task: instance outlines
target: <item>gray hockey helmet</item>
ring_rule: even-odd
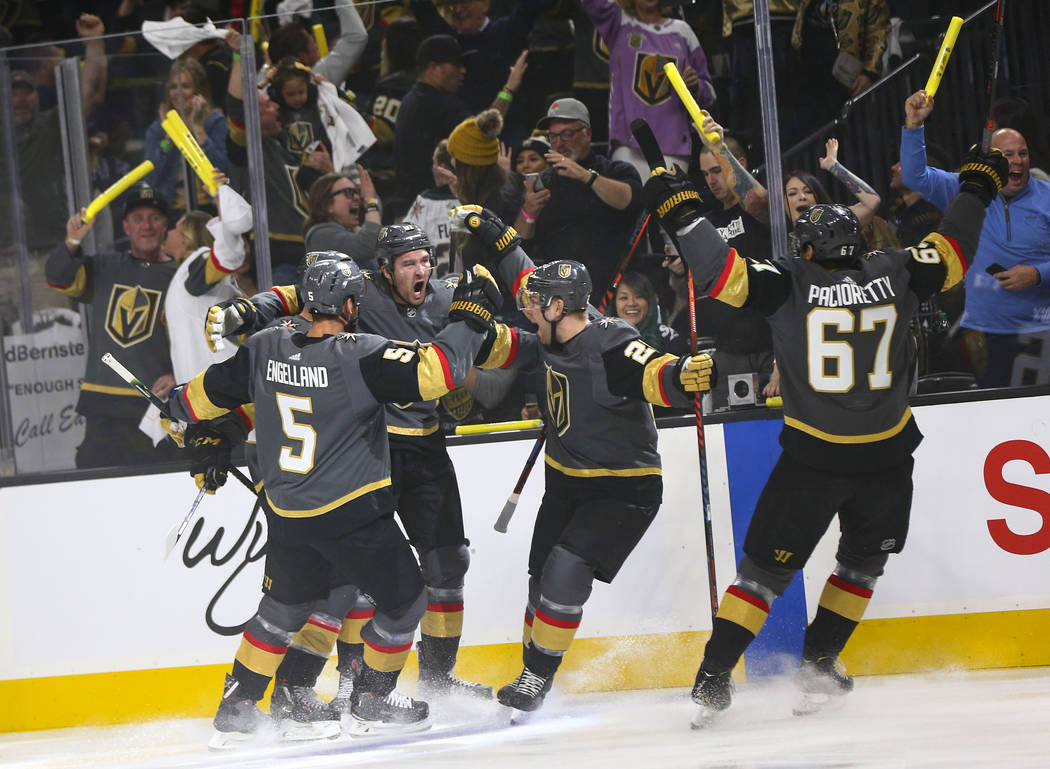
[[[340,316],[347,298],[353,298],[358,305],[365,288],[365,281],[361,270],[351,258],[339,252],[312,252],[306,256],[318,255],[313,261],[308,263],[300,284],[300,291],[304,309],[312,313]],[[329,254],[342,258],[322,258]]]
[[[799,258],[806,245],[811,244],[814,248],[813,261],[820,263],[847,263],[859,256],[860,240],[860,225],[853,211],[846,207],[838,204],[817,204],[808,209],[796,222],[795,227],[789,235],[789,251]]]
[[[389,224],[379,231],[376,249],[376,261],[380,267],[392,264],[396,256],[419,249],[425,249],[433,257],[433,248],[426,233],[414,223]]]
[[[539,266],[528,278],[523,294],[519,299],[520,306],[527,307],[531,304],[546,308],[557,296],[563,300],[566,312],[586,310],[592,288],[592,282],[586,267],[581,263],[571,260],[559,260]]]

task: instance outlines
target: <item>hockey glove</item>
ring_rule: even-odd
[[[690,393],[705,392],[711,389],[716,379],[716,368],[715,363],[711,355],[707,353],[699,353],[691,356],[681,356],[679,363],[679,378],[684,390]]]
[[[489,210],[476,205],[467,205],[454,208],[449,213],[451,220],[450,226],[452,232],[467,232],[477,237],[495,253],[497,259],[520,244],[521,240],[514,228],[505,224],[496,214]]]
[[[171,419],[165,416],[161,416],[160,423],[162,428],[179,448],[183,448],[185,444],[184,439],[187,425],[183,422]]]
[[[449,311],[449,320],[461,320],[467,323],[476,331],[487,332],[491,327],[493,316],[502,305],[502,296],[492,276],[484,266],[478,264],[473,269],[464,272],[454,292]]]
[[[257,313],[255,306],[248,299],[241,297],[236,297],[210,307],[206,316],[205,335],[209,349],[214,353],[224,348],[223,338],[252,329],[256,321]]]
[[[983,154],[975,144],[970,150],[959,172],[960,190],[973,193],[987,206],[996,198],[1008,178],[1009,172],[1009,163],[1000,150],[993,148]]]
[[[702,204],[702,198],[681,167],[676,165],[670,170],[661,167],[653,170],[643,189],[643,199],[646,205],[669,233],[675,234],[683,227],[699,217]]]
[[[222,431],[205,422],[191,424],[186,430],[186,444],[191,450],[191,471],[198,489],[205,488],[208,494],[212,494],[226,482],[228,469],[230,465],[231,445],[230,440]]]

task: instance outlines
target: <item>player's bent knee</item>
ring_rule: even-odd
[[[738,566],[737,579],[753,583],[772,593],[774,598],[782,595],[792,581],[797,570],[780,567],[772,564],[761,564],[746,554]]]
[[[594,569],[578,555],[559,545],[552,549],[545,563],[540,583],[540,589],[543,599],[569,606],[583,606],[591,593],[594,576]]]
[[[865,556],[844,556],[840,548],[834,574],[851,583],[872,589],[876,581],[884,572],[884,567],[888,560],[888,552]]]
[[[317,604],[313,601],[295,604],[288,604],[280,602],[268,595],[264,595],[260,602],[257,614],[255,618],[269,633],[276,634],[293,633],[298,631],[308,620]]]
[[[455,546],[445,546],[433,548],[422,553],[420,557],[420,564],[424,579],[428,587],[443,589],[462,588],[464,581],[464,577],[469,567],[470,557],[469,550],[465,544]]]
[[[424,588],[414,598],[400,606],[390,609],[377,609],[373,619],[373,623],[381,637],[388,636],[392,638],[414,633],[415,629],[418,625],[426,610],[428,597]]]

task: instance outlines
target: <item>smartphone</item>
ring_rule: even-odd
[[[305,152],[307,155],[311,154],[316,151],[320,148],[323,142],[319,139],[312,142],[306,147]]]
[[[994,275],[998,273],[1002,272],[1007,269],[997,262],[990,265],[986,268],[986,272],[990,275]]]
[[[525,183],[527,187],[531,187],[530,182],[534,179],[536,179],[539,175],[538,171],[533,173],[527,173],[523,174],[523,178]]]
[[[539,173],[535,174],[536,178],[533,185],[533,188],[536,192],[546,188],[543,181],[543,176]]]

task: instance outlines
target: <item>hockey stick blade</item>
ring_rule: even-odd
[[[207,488],[202,486],[195,499],[187,516],[183,519],[181,523],[172,527],[167,534],[165,541],[165,551],[164,558],[167,559],[171,554],[189,523],[195,514],[200,503],[207,492]]]
[[[494,524],[495,531],[502,533],[506,533],[508,529],[508,525],[514,513],[520,497],[519,493],[512,493],[509,497],[499,516]]]
[[[635,138],[651,170],[665,165],[664,158],[651,127],[644,118],[637,118],[630,124],[630,131]]]

